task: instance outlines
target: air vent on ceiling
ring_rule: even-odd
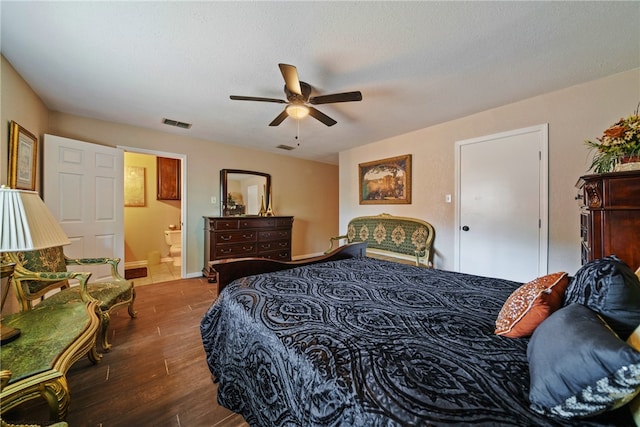
[[[181,128],[187,129],[191,128],[192,124],[178,121],[170,119],[164,118],[163,121],[164,124]]]
[[[277,148],[289,151],[295,149],[295,147],[290,146],[280,144],[282,145],[277,146]]]

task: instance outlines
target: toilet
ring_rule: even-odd
[[[177,267],[181,265],[182,258],[181,257],[182,248],[181,244],[182,244],[181,230],[164,230],[165,237],[165,241],[170,247],[169,251],[169,255],[173,260],[173,265]]]

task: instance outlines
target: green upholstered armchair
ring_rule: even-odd
[[[37,304],[42,306],[67,303],[73,301],[94,301],[98,303],[100,314],[102,345],[103,351],[109,351],[111,346],[108,341],[107,331],[110,319],[110,313],[121,306],[127,305],[130,317],[137,317],[133,306],[135,298],[135,289],[132,281],[124,279],[117,271],[117,267],[120,260],[116,258],[94,258],[72,259],[68,258],[64,255],[62,246],[25,252],[6,253],[7,257],[16,264],[12,280],[14,285],[14,290],[22,311],[31,310],[33,300],[42,300]],[[99,265],[108,264],[111,268],[111,279],[107,281],[101,281],[89,282],[91,273],[67,271],[67,265]],[[80,283],[76,286],[69,286],[69,280],[75,279]],[[48,293],[57,289],[61,290],[53,294]]]

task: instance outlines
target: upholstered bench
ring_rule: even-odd
[[[52,306],[37,306],[30,310],[5,316],[1,319],[4,326],[21,329],[21,335],[13,341],[3,344],[0,348],[0,388],[1,414],[5,413],[23,402],[40,397],[44,398],[48,403],[51,421],[63,420],[66,416],[70,399],[69,391],[66,379],[66,374],[72,364],[85,355],[94,363],[99,362],[101,357],[96,350],[96,336],[100,322],[97,302],[73,302]]]
[[[347,243],[367,242],[367,256],[380,257],[387,259],[404,259],[415,260],[415,265],[432,267],[433,245],[435,234],[433,226],[427,222],[419,219],[406,217],[398,217],[383,213],[376,216],[365,216],[357,217],[348,222],[347,234],[330,238],[330,247],[327,252],[334,250],[334,243],[344,239]]]

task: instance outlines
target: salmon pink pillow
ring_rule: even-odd
[[[561,307],[566,289],[569,283],[568,275],[564,272],[557,272],[536,279],[521,286],[510,295],[503,306],[496,321],[496,334],[512,338],[528,337],[532,334],[536,327],[554,312]]]

